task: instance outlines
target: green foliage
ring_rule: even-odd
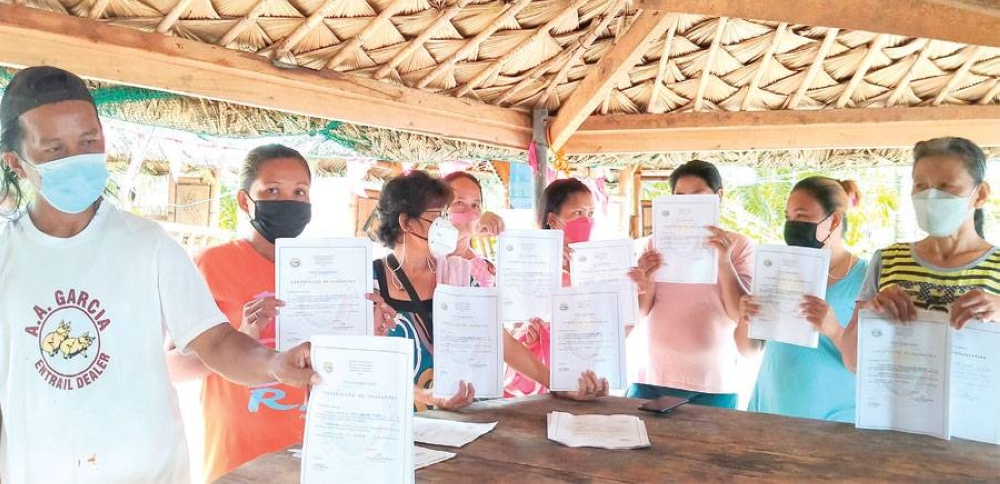
[[[219,228],[228,231],[235,232],[237,228],[237,217],[238,209],[236,199],[237,190],[222,183],[221,192],[219,222]]]

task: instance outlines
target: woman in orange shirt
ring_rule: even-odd
[[[274,255],[276,238],[292,238],[301,234],[311,217],[309,198],[311,175],[308,164],[301,154],[289,147],[273,144],[259,147],[249,152],[240,173],[241,185],[237,197],[238,209],[248,215],[255,230],[247,237],[208,248],[196,257],[195,261],[220,308],[239,331],[252,336],[273,349],[275,343],[274,317],[285,303],[274,297],[275,279]],[[209,371],[196,359],[170,351],[168,361],[174,381],[203,378],[201,399],[204,421],[204,468],[206,480],[211,482],[239,466],[261,455],[281,450],[302,440],[305,414],[305,390],[274,384],[250,388],[230,382]],[[376,322],[385,324],[395,314],[383,304],[376,304]],[[369,295],[370,299],[381,302],[377,296]]]

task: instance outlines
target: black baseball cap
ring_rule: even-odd
[[[96,106],[93,98],[84,81],[79,77],[65,70],[49,66],[39,66],[21,70],[12,78],[0,100],[0,125],[2,129],[0,136],[0,144],[6,149],[10,147],[20,116],[35,108],[54,103],[71,100],[82,100]]]

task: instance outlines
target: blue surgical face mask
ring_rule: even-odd
[[[88,209],[104,191],[109,175],[106,164],[106,153],[92,153],[68,157],[36,165],[22,159],[25,164],[35,170],[41,180],[40,193],[51,206],[63,213],[72,214],[80,213]]]

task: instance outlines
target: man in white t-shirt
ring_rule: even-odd
[[[121,211],[100,198],[108,178],[103,133],[92,98],[81,78],[60,69],[40,67],[23,70],[13,77],[0,103],[0,153],[3,161],[0,182],[0,205],[23,206],[19,182],[27,182],[38,195],[20,212],[4,214],[9,220],[0,223],[0,425],[0,480],[6,483],[145,482],[189,482],[187,452],[175,394],[168,377],[163,348],[167,336],[181,349],[195,353],[208,367],[234,382],[256,385],[278,381],[298,387],[317,382],[318,376],[309,368],[307,344],[279,354],[232,328],[216,305],[202,278],[186,254],[158,225]]]

